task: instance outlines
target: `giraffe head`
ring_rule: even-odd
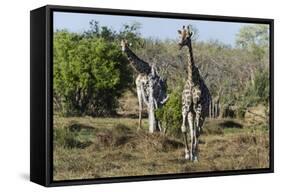
[[[121,48],[123,52],[127,50],[129,46],[133,46],[132,45],[131,43],[127,43],[129,42],[125,39],[126,40],[122,39],[121,42]]]
[[[191,44],[191,38],[193,34],[190,29],[190,26],[185,27],[184,25],[182,28],[182,30],[178,30],[178,32],[180,36],[180,40],[178,44],[179,44],[179,48],[182,49],[183,46],[188,46],[188,48]]]
[[[122,38],[121,43],[121,48],[123,52],[125,51],[128,45],[128,44],[127,40],[123,40]]]

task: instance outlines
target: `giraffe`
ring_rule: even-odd
[[[205,119],[209,114],[209,105],[211,98],[210,92],[201,76],[199,71],[197,67],[194,62],[192,47],[191,41],[192,33],[188,25],[186,29],[184,25],[182,30],[178,30],[180,37],[179,47],[180,51],[185,45],[188,49],[187,60],[187,77],[182,94],[182,123],[181,130],[183,134],[185,145],[185,159],[193,161],[198,161],[198,142],[199,136],[202,131],[202,129]],[[189,147],[187,133],[187,122],[189,128],[190,146],[190,150]]]
[[[141,129],[142,122],[142,118],[143,104],[146,104],[148,110],[149,126],[149,132],[162,131],[161,125],[160,121],[157,120],[155,116],[155,110],[161,107],[167,101],[168,97],[166,93],[165,87],[166,83],[164,79],[160,77],[154,64],[151,65],[146,62],[142,60],[130,49],[126,40],[122,40],[121,45],[122,51],[126,54],[130,64],[135,70],[138,74],[135,82],[136,84],[137,93],[139,106],[139,117],[138,130]]]

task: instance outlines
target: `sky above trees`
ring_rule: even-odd
[[[104,15],[92,14],[78,13],[58,12],[54,12],[54,30],[58,30],[65,29],[71,32],[82,32],[89,29],[89,22],[92,20],[98,21],[101,26],[106,26],[113,29],[117,31],[121,30],[124,24],[131,24],[137,22],[141,25],[140,32],[142,37],[149,38],[159,39],[163,40],[168,39],[178,39],[177,30],[184,25],[188,25],[190,24],[195,27],[198,31],[198,41],[212,41],[217,40],[225,44],[233,46],[235,45],[235,41],[236,35],[239,31],[241,27],[248,23],[221,22],[209,21],[185,20],[181,19],[154,18],[142,17],[122,16]]]

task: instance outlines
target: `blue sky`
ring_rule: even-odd
[[[118,31],[122,28],[123,24],[129,24],[135,21],[141,23],[141,27],[140,32],[143,37],[148,37],[160,39],[177,39],[178,35],[177,30],[181,28],[183,25],[187,25],[191,24],[197,28],[199,33],[198,40],[201,41],[218,40],[226,44],[234,46],[235,44],[235,37],[239,29],[246,23],[223,22],[190,20],[178,19],[157,18],[141,17],[126,16],[104,15],[94,14],[78,13],[58,12],[54,12],[54,30],[62,29],[66,29],[72,32],[82,32],[89,29],[89,23],[92,19],[98,21],[101,26],[107,26],[117,31]]]

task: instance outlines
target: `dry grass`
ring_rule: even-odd
[[[268,129],[245,127],[242,122],[225,120],[211,121],[207,122],[205,132],[200,138],[200,154],[198,163],[187,162],[183,158],[183,143],[181,138],[175,138],[158,134],[148,134],[146,130],[136,132],[137,120],[128,118],[93,118],[89,117],[77,118],[61,118],[55,117],[54,128],[57,141],[54,142],[54,180],[77,179],[124,176],[147,175],[204,171],[264,168],[269,167],[269,144]],[[67,137],[72,138],[72,141],[66,141]],[[144,127],[148,127],[146,121]],[[61,132],[59,137],[57,132]]]

